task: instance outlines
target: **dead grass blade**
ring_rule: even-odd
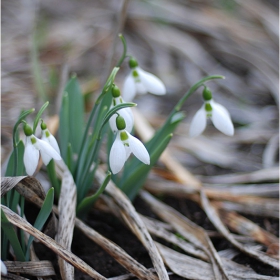
[[[8,271],[12,273],[17,273],[26,274],[32,276],[43,277],[56,275],[56,274],[53,267],[51,262],[49,261],[32,261],[28,262],[10,261],[6,261],[4,262],[6,266]]]
[[[105,192],[109,194],[112,198],[117,206],[120,213],[123,219],[127,225],[132,231],[139,239],[147,250],[150,256],[156,271],[160,280],[169,279],[167,272],[162,259],[144,223],[137,213],[135,209],[128,198],[114,185],[111,180],[105,190]],[[98,168],[96,172],[96,178],[100,184],[104,181],[105,177],[105,173],[102,169]]]
[[[76,186],[73,178],[69,170],[62,160],[55,163],[59,171],[58,173],[62,175],[61,177],[62,181],[58,205],[59,220],[58,227],[58,231],[56,236],[56,240],[59,244],[65,248],[70,251],[72,242],[76,213]],[[58,259],[62,279],[69,280],[74,279],[74,267],[67,262],[61,258]]]
[[[202,280],[214,280],[216,279],[213,273],[212,266],[208,263],[188,256],[177,252],[167,247],[160,244],[161,243],[156,243],[162,255],[167,266],[176,274],[187,279]]]
[[[220,212],[219,210],[219,217],[220,215],[222,221],[231,229],[236,232],[240,234],[248,236],[261,243],[267,246],[268,247],[273,244],[277,244],[279,243],[279,239],[274,235],[263,229],[259,226],[248,219],[234,212],[229,212],[221,210]]]
[[[240,198],[240,201],[233,201],[235,202],[227,201],[214,201],[213,204],[215,207],[224,209],[228,211],[235,211],[240,213],[244,213],[258,216],[267,217],[279,218],[279,201],[276,199],[262,199],[252,198],[248,197],[248,201],[247,202],[245,197],[242,198],[244,198],[243,202]]]
[[[85,235],[96,243],[101,247],[109,254],[113,257],[125,268],[140,279],[153,279],[155,280],[159,278],[155,275],[149,270],[148,270],[129,255],[121,248],[115,244],[111,241],[107,239],[91,228],[89,227],[80,220],[75,217],[75,226],[85,234]],[[21,195],[25,194],[25,198],[31,202],[35,203],[40,208],[44,200],[40,199],[37,194],[33,192],[24,192],[23,188],[19,188]],[[54,206],[53,211],[58,214],[59,214],[58,208]]]
[[[36,229],[30,224],[15,213],[5,206],[1,205],[1,207],[10,222],[14,225],[22,229],[32,235],[62,258],[67,261],[78,269],[92,277],[94,279],[101,280],[105,280],[107,279],[94,270],[82,260],[72,253],[60,245],[51,238]]]
[[[145,191],[141,191],[140,196],[151,208],[161,219],[168,223],[181,235],[207,254],[210,258],[213,271],[216,279],[229,279],[224,270],[220,259],[212,243],[204,229],[198,226],[189,220],[174,209],[163,203],[159,201],[151,195]]]
[[[275,166],[277,167],[273,167],[252,172],[239,174],[225,175],[201,177],[200,178],[203,182],[213,184],[231,184],[248,183],[269,182],[275,182],[279,181],[279,167]]]
[[[1,275],[1,279],[6,280],[30,280],[30,279],[17,275],[9,273],[5,276]]]
[[[141,215],[141,217],[150,233],[155,236],[161,238],[185,251],[187,253],[192,255],[205,261],[209,261],[209,257],[207,256],[203,250],[198,249],[190,243],[181,238],[177,236],[173,233],[167,230],[163,227],[163,223],[156,220]]]
[[[278,261],[270,257],[263,253],[264,252],[254,250],[245,246],[240,243],[235,239],[224,225],[220,219],[214,207],[212,207],[205,194],[201,190],[201,203],[203,208],[211,222],[213,223],[219,232],[223,234],[224,237],[242,252],[243,252],[256,259],[262,262],[278,269],[279,266]]]
[[[5,195],[8,191],[14,188],[19,182],[25,178],[27,177],[25,176],[20,176],[16,177],[1,177],[1,197]]]

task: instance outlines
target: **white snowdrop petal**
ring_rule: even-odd
[[[131,102],[134,98],[136,94],[136,88],[134,80],[131,73],[125,78],[125,80],[123,86],[122,93],[123,99],[127,101],[127,102]]]
[[[111,148],[109,157],[109,161],[110,167],[113,173],[114,174],[118,173],[123,167],[126,160],[126,153],[125,148],[122,142],[119,137],[119,134],[118,134]]]
[[[32,176],[35,172],[38,164],[39,158],[39,152],[36,148],[31,142],[30,138],[28,137],[27,136],[23,159],[26,172],[29,176]]]
[[[49,161],[53,158],[55,160],[61,160],[61,157],[50,144],[45,141],[38,139],[37,140],[36,144],[35,144],[40,151],[41,153],[42,159],[45,165],[48,165]]]
[[[207,121],[206,113],[204,109],[204,104],[196,113],[193,118],[190,125],[189,133],[190,137],[195,137],[199,135],[204,131],[206,127]]]
[[[110,127],[114,134],[115,133],[118,131],[116,124],[116,122],[117,114],[115,114],[109,119],[109,123]]]
[[[124,148],[125,148],[126,156],[126,162],[127,160],[131,154],[131,148],[129,146],[125,145]]]
[[[3,261],[1,259],[1,274],[3,275],[7,275],[8,271],[7,273],[7,268]]]
[[[136,93],[139,95],[143,95],[147,93],[148,91],[144,84],[143,85],[142,81],[138,80],[137,81],[135,80]]]
[[[229,113],[225,107],[215,102],[211,104],[213,110],[212,112],[212,116],[211,118],[213,123],[215,127],[223,133],[229,136],[232,136],[234,133],[234,127],[230,117]]]
[[[130,148],[132,153],[141,161],[145,164],[149,165],[150,163],[150,158],[149,154],[147,150],[141,141],[136,138],[133,136],[129,134],[129,140],[128,138],[129,146]]]
[[[159,78],[152,74],[143,70],[140,68],[137,69],[141,82],[145,87],[147,91],[153,94],[158,95],[162,95],[166,94],[166,90],[165,86],[161,80]]]
[[[60,151],[56,138],[52,135],[51,135],[47,138],[49,138],[49,144],[54,148],[56,152],[60,155]]]
[[[120,115],[123,117],[126,123],[126,130],[129,132],[131,132],[133,128],[134,124],[134,118],[130,108],[126,108],[119,110]]]
[[[133,128],[134,124],[134,118],[130,108],[124,108],[117,111],[119,115],[123,117],[125,121],[126,125],[126,130],[129,132],[131,132]],[[109,126],[110,124],[111,129],[114,133],[118,132],[117,126],[116,123],[117,114],[115,114],[110,118],[109,122]]]

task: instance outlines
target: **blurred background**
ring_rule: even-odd
[[[204,134],[192,140],[188,135],[189,124],[194,114],[202,105],[201,90],[192,95],[183,107],[187,118],[179,127],[169,147],[177,159],[196,175],[207,176],[237,172],[247,172],[278,167],[278,111],[279,97],[278,93],[279,47],[279,0],[184,0],[118,1],[62,0],[58,1],[2,0],[2,88],[1,119],[2,161],[7,157],[12,145],[12,129],[22,109],[36,108],[38,110],[46,100],[50,100],[49,115],[58,113],[59,95],[70,74],[76,73],[81,84],[87,109],[90,110],[93,101],[100,92],[109,73],[121,56],[123,47],[117,35],[121,31],[127,40],[128,53],[136,57],[144,70],[151,72],[160,77],[167,87],[167,95],[162,97],[147,95],[136,98],[137,107],[155,128],[159,127],[182,95],[194,84],[203,77],[216,74],[225,76],[227,79],[206,83],[211,89],[215,100],[228,108],[233,120],[236,130],[234,137],[224,136],[210,124]],[[123,80],[129,71],[126,59],[116,78],[116,83],[121,89]]]

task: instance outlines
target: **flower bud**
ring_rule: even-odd
[[[42,130],[48,129],[47,128],[46,122],[45,124],[42,120],[41,127]]]
[[[203,91],[203,97],[205,101],[208,101],[212,99],[212,95],[211,90],[207,87],[205,87]]]
[[[112,96],[115,98],[120,97],[121,93],[120,94],[120,90],[115,84],[112,88]]]
[[[131,57],[129,61],[129,66],[130,68],[134,68],[138,66],[138,63],[136,59],[132,57]]]
[[[30,127],[32,126],[30,126],[26,123],[25,122],[24,127],[23,129],[26,136],[31,136],[33,133],[33,129]]]
[[[116,125],[118,130],[124,130],[126,127],[126,123],[123,117],[119,115],[118,116],[116,119]]]

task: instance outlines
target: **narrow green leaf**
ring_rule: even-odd
[[[131,199],[129,200],[133,200],[138,193],[139,191],[142,187],[150,171],[154,165],[155,165],[162,153],[166,148],[170,141],[172,137],[172,134],[170,134],[161,141],[154,150],[150,152],[150,165],[146,165],[144,164],[138,160],[138,164],[135,168],[135,169],[130,171],[129,175],[125,181],[124,180],[122,184],[120,187],[125,194]],[[130,165],[129,161],[127,164]]]
[[[51,184],[54,189],[55,194],[56,198],[59,198],[60,190],[60,182],[58,178],[57,177],[55,168],[55,164],[53,159],[51,159],[51,160],[47,166],[47,171]]]
[[[69,109],[68,113],[69,123],[68,127],[69,131],[69,143],[71,144],[72,148],[74,154],[79,152],[80,146],[82,141],[82,137],[84,132],[84,121],[85,123],[84,114],[84,102],[82,93],[80,87],[79,83],[76,76],[72,76],[65,88],[65,90],[68,94],[69,98],[69,104],[68,102]]]
[[[5,214],[1,208],[1,226],[5,234],[9,240],[16,256],[18,262],[19,261],[25,261],[25,257],[19,241],[16,233],[12,225],[8,220]]]
[[[60,145],[60,149],[63,160],[66,161],[67,155],[67,149],[69,141],[69,115],[69,96],[67,92],[64,92],[62,99],[61,107],[60,110],[59,129],[58,133]]]
[[[51,188],[47,193],[43,204],[39,213],[35,221],[34,226],[36,229],[40,230],[42,229],[50,214],[52,210],[54,198],[54,188]],[[30,235],[27,246],[26,254],[25,257],[26,261],[28,261],[30,256],[30,247],[35,237]]]
[[[100,187],[95,194],[88,197],[84,198],[78,206],[77,209],[77,215],[81,217],[87,213],[94,203],[103,192],[108,184],[111,178],[111,174],[109,171],[104,181]]]
[[[17,165],[17,174],[14,174],[14,153],[15,153],[14,149],[10,156],[5,174],[5,176],[9,177],[12,176],[21,176],[25,174],[25,169],[23,159],[24,151],[25,147],[23,142],[24,141],[20,140],[16,147],[18,156],[16,157],[18,158]]]

